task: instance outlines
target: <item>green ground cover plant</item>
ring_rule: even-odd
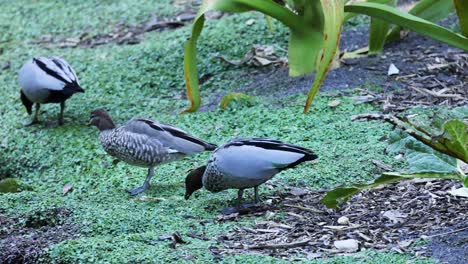
[[[333,108],[328,106],[329,98],[319,95],[313,107],[314,115],[298,115],[302,108],[299,97],[288,97],[288,106],[276,109],[261,98],[252,106],[237,105],[224,111],[215,110],[188,115],[178,115],[186,103],[182,93],[184,86],[182,62],[184,50],[183,44],[190,34],[190,26],[170,31],[148,33],[139,45],[105,45],[94,48],[63,49],[46,47],[34,41],[49,33],[62,37],[72,37],[89,28],[91,34],[109,31],[123,18],[128,24],[146,20],[151,11],[162,17],[177,14],[181,9],[170,5],[171,1],[66,1],[1,1],[0,26],[0,65],[10,65],[0,70],[1,117],[0,130],[0,174],[13,178],[23,187],[20,192],[0,194],[0,215],[20,218],[53,208],[66,208],[70,213],[72,223],[80,227],[80,237],[50,246],[42,260],[46,263],[118,263],[172,261],[183,262],[205,262],[215,260],[208,248],[215,246],[215,240],[203,241],[186,237],[187,231],[202,233],[212,239],[237,225],[252,225],[256,218],[244,218],[238,222],[211,223],[219,209],[232,203],[227,197],[234,197],[233,193],[213,194],[201,191],[188,204],[184,199],[184,178],[189,170],[205,163],[208,153],[158,167],[150,190],[140,198],[130,199],[125,190],[140,183],[144,173],[141,169],[121,164],[115,165],[99,144],[97,130],[86,126],[91,110],[100,107],[107,108],[118,124],[136,116],[147,117],[175,125],[211,142],[221,143],[233,137],[252,136],[280,138],[315,150],[320,157],[319,162],[282,173],[274,180],[283,184],[313,188],[327,187],[358,180],[367,181],[373,179],[377,171],[370,163],[370,159],[378,159],[395,167],[404,166],[383,153],[386,146],[380,139],[390,131],[390,125],[359,123],[350,121],[351,115],[369,112],[374,108],[368,105],[355,105],[353,100],[347,97],[339,98],[341,103]],[[28,117],[18,98],[17,71],[25,61],[33,56],[50,54],[62,55],[75,68],[86,93],[75,97],[68,102],[64,126],[59,127],[46,122],[37,126],[25,127]],[[215,51],[230,57],[240,57],[255,43],[273,43],[284,46],[287,29],[274,21],[275,31],[269,33],[267,23],[257,14],[243,14],[209,22],[204,33],[211,39],[200,39],[198,50],[200,55],[199,70],[215,76],[205,83],[206,93],[226,92],[247,82],[241,75],[251,69],[247,66],[232,68],[209,57]],[[313,261],[319,263],[429,263],[433,261],[402,254],[365,251],[353,255]],[[278,259],[254,255],[225,256],[223,263],[283,262]],[[179,231],[188,243],[172,249],[167,241],[159,241],[158,236]],[[54,120],[58,113],[57,106],[43,106],[42,120]],[[259,22],[252,26],[246,26],[245,21],[253,17]],[[72,190],[63,194],[64,185],[72,186]]]

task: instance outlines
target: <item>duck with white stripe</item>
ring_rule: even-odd
[[[19,72],[18,78],[21,89],[21,100],[30,116],[32,113],[32,107],[35,103],[35,114],[30,124],[39,123],[38,116],[41,104],[52,103],[60,103],[60,113],[58,121],[61,126],[63,123],[63,114],[66,100],[76,93],[84,92],[80,85],[75,72],[69,64],[63,59],[59,57],[53,56],[48,58],[44,57],[34,58],[23,65]]]
[[[133,197],[149,188],[151,179],[154,173],[154,167],[160,164],[178,160],[188,155],[206,151],[213,151],[217,146],[199,139],[176,127],[151,120],[142,118],[136,118],[132,119],[120,127],[116,127],[108,113],[103,108],[92,111],[89,123],[97,127],[100,131],[100,138],[101,144],[107,153],[129,164],[148,168],[148,175],[143,185],[137,188],[128,191]]]
[[[219,147],[213,152],[207,164],[192,171],[186,178],[186,190],[185,199],[189,199],[193,192],[204,187],[209,191],[214,192],[219,192],[228,189],[239,189],[238,194],[238,205],[240,207],[244,189],[249,188],[254,188],[255,194],[255,203],[259,203],[258,190],[258,186],[269,180],[278,173],[282,171],[296,166],[303,162],[313,160],[318,157],[309,149],[275,140],[264,138],[247,138],[243,139],[234,139]]]

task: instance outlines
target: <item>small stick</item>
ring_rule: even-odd
[[[468,229],[468,225],[467,227],[464,227],[459,229],[453,230],[449,232],[443,233],[427,236],[422,236],[420,237],[424,239],[431,238],[440,236],[444,236],[450,234],[455,233]]]
[[[293,205],[286,204],[283,206],[288,207],[294,208],[309,212],[316,213],[324,213],[324,211],[318,209],[306,207]]]
[[[271,249],[290,248],[299,247],[307,245],[310,241],[312,239],[305,239],[305,240],[294,242],[289,243],[271,244],[260,244],[252,246],[249,246],[248,249]]]

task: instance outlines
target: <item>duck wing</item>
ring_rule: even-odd
[[[257,179],[268,179],[272,177],[278,172],[295,166],[303,162],[316,159],[318,157],[311,150],[295,145],[276,140],[265,138],[246,138],[232,140],[217,149],[213,155],[213,157],[219,170],[226,174],[236,178]]]
[[[67,62],[61,58],[57,57],[53,57],[47,58],[43,57],[33,58],[33,59],[25,64],[21,69],[19,73],[19,84],[25,89],[47,89],[53,91],[61,91],[72,94],[76,92],[82,92],[84,91],[80,86],[75,72]]]
[[[147,136],[151,140],[156,140],[165,147],[175,152],[179,152],[185,154],[191,154],[201,152],[207,150],[213,150],[218,146],[204,141],[191,135],[179,128],[165,124],[156,122],[152,120],[140,118],[129,120],[124,127],[125,130]]]

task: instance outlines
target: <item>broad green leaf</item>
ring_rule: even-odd
[[[466,187],[468,187],[468,175],[466,178],[465,176],[464,185]]]
[[[321,200],[321,201],[326,207],[331,208],[337,208],[340,204],[344,203],[350,198],[362,190],[360,188],[348,187],[341,187],[330,191],[326,193],[326,194]]]
[[[304,108],[304,112],[308,111],[314,98],[318,92],[320,87],[324,80],[330,68],[338,49],[342,26],[344,13],[344,2],[341,0],[321,0],[322,7],[324,16],[323,35],[324,42],[320,58],[318,61],[317,71],[312,85],[308,93],[306,104]]]
[[[378,54],[383,52],[384,46],[386,39],[390,26],[390,24],[377,18],[373,17],[372,16],[371,21],[369,35],[369,48],[368,55]],[[389,0],[385,3],[388,5],[395,6],[396,4],[396,0]],[[379,0],[370,0],[367,2],[376,2]]]
[[[323,31],[324,25],[324,17],[320,1],[311,1],[306,3],[300,3],[296,4],[297,8],[300,8],[299,15],[302,21],[302,27],[299,29],[292,29],[291,27],[289,42],[288,53],[289,75],[292,76],[298,76],[313,72],[316,68],[316,63],[324,45],[324,36]]]
[[[458,172],[457,164],[457,160],[453,157],[446,155],[435,150],[403,132],[396,130],[390,133],[388,142],[389,144],[386,150],[390,153],[404,152],[409,166],[406,172],[410,174],[413,173],[453,173]]]
[[[347,201],[351,197],[361,191],[366,189],[370,189],[378,186],[383,184],[387,184],[404,180],[412,179],[417,178],[432,178],[455,179],[460,180],[460,176],[455,173],[426,173],[404,174],[392,172],[383,174],[379,177],[373,182],[368,184],[357,184],[350,187],[343,187],[337,188],[326,193],[326,194],[321,200],[323,204],[329,208],[335,208],[339,205]]]
[[[399,175],[382,175],[375,180],[371,183],[367,184],[356,184],[351,187],[340,187],[330,191],[323,197],[321,201],[325,205],[329,208],[336,208],[340,204],[345,202],[354,195],[361,191],[365,189],[369,189],[375,187],[379,185],[386,184],[402,180],[407,178],[402,177]]]
[[[344,19],[342,20],[346,21],[360,14],[346,12],[344,15]],[[377,3],[386,4],[390,1],[394,1],[392,0],[369,0],[366,2],[372,2]],[[346,0],[345,3],[349,2],[349,0]],[[396,1],[398,0],[394,0]]]
[[[454,10],[454,3],[450,0],[421,0],[416,3],[416,5],[411,8],[408,13],[429,21],[433,22],[437,22],[437,21],[446,17]],[[391,40],[391,41],[400,39],[400,32],[403,28],[400,26],[395,26],[388,35],[387,39]]]
[[[411,141],[416,140],[407,134],[403,132],[400,130],[393,130],[389,135],[388,141],[388,145],[386,149],[387,152],[391,154],[401,153],[404,152],[407,143]]]
[[[446,122],[444,126],[445,131],[444,136],[447,135],[449,140],[445,145],[452,151],[458,154],[460,159],[468,163],[468,133],[467,129],[466,124],[459,120],[451,120]]]
[[[227,108],[233,100],[234,101],[242,102],[248,104],[252,103],[253,99],[251,96],[241,93],[229,93],[223,97],[220,103],[220,108],[223,110],[227,109]]]
[[[382,4],[363,2],[359,2],[345,6],[345,11],[363,14],[378,18],[386,21],[390,23],[396,24],[414,31],[426,36],[448,44],[468,51],[468,38],[437,25],[428,21],[407,13],[402,12],[395,8]]]
[[[464,36],[468,37],[468,0],[454,0],[455,8],[458,16],[459,22],[462,32]]]
[[[418,141],[412,140],[406,144],[407,150],[405,155],[408,162],[409,167],[407,171],[408,174],[421,173],[458,173],[457,163],[456,159],[447,155],[441,153]]]
[[[19,192],[20,186],[16,179],[12,178],[6,178],[2,180],[0,180],[0,193],[8,193]]]
[[[186,85],[186,90],[187,96],[190,102],[190,107],[183,112],[191,112],[196,111],[199,107],[201,102],[199,88],[198,75],[196,65],[196,43],[202,31],[205,19],[204,15],[206,12],[215,10],[220,11],[237,13],[255,10],[278,20],[290,28],[290,45],[295,50],[289,53],[290,72],[294,74],[301,74],[310,72],[314,69],[315,59],[318,55],[318,44],[309,45],[311,42],[320,42],[319,38],[321,30],[319,23],[312,28],[305,27],[306,20],[285,7],[270,0],[258,0],[254,1],[246,0],[204,0],[194,20],[192,28],[191,36],[187,42],[184,51],[184,74]],[[302,57],[297,54],[302,51]],[[309,46],[305,44],[308,41]]]

